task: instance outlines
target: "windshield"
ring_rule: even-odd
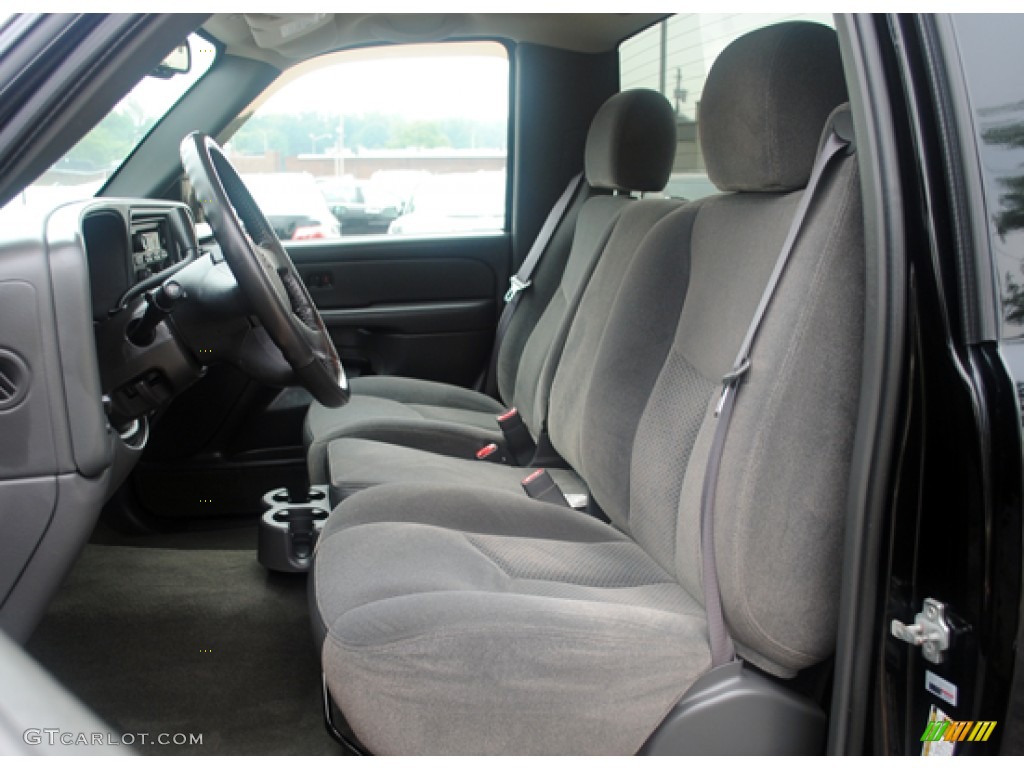
[[[216,48],[208,41],[193,33],[188,39],[191,50],[191,67],[189,72],[164,79],[146,76],[88,133],[68,152],[6,206],[5,210],[20,207],[52,207],[64,202],[93,196],[116,171],[155,125],[211,66],[216,57]]]

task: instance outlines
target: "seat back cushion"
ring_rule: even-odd
[[[602,346],[620,346],[632,350],[644,340],[610,323],[614,305],[624,303],[618,299],[626,275],[632,271],[637,255],[645,250],[641,245],[658,222],[681,207],[682,202],[673,200],[651,199],[636,202],[622,213],[573,317],[551,385],[548,427],[552,444],[562,457],[586,479],[596,499],[603,505],[607,503],[598,488],[628,481],[629,454],[636,421],[642,407],[643,385],[635,383],[629,361],[621,370],[608,370],[598,359]],[[651,301],[651,296],[635,296],[644,301],[623,312],[670,311],[670,305]],[[631,384],[628,394],[618,390],[606,397],[605,377]],[[668,262],[679,261],[678,249],[671,243],[662,242]],[[659,258],[652,247],[641,261]],[[583,434],[590,428],[602,430],[600,436]],[[589,456],[592,451],[600,452],[605,460]]]
[[[562,231],[557,233],[539,266],[534,285],[523,295],[498,355],[497,370],[499,393],[504,403],[517,406],[526,424],[536,438],[545,424],[551,384],[571,321],[575,315],[584,289],[602,253],[619,212],[633,202],[628,195],[597,195],[584,202],[572,227],[573,237],[564,269],[549,268],[545,261],[564,247]],[[676,118],[673,108],[663,95],[650,89],[634,89],[615,94],[597,111],[588,134],[585,152],[585,174],[588,186],[595,190],[629,192],[660,191],[665,185],[671,172],[676,146]]]
[[[702,603],[700,501],[722,378],[730,370],[776,262],[807,183],[819,141],[802,138],[812,129],[817,137],[846,96],[835,32],[819,24],[793,23],[758,30],[729,46],[712,68],[704,98],[714,104],[732,105],[735,120],[745,119],[744,98],[762,98],[745,88],[733,103],[717,90],[735,87],[737,73],[751,69],[776,100],[758,105],[759,130],[775,138],[744,143],[712,142],[707,148],[709,168],[724,151],[744,161],[728,171],[728,184],[744,191],[705,198],[656,221],[643,221],[641,204],[623,213],[574,319],[552,388],[550,429],[554,446],[575,467],[606,514]],[[864,293],[862,223],[855,156],[837,160],[820,186],[754,347],[752,366],[738,397],[720,471],[716,509],[716,554],[727,623],[745,657],[776,674],[789,674],[826,657],[834,643],[839,547],[859,387]],[[794,73],[816,73],[832,86],[805,89],[775,81],[794,77]],[[799,131],[802,154],[779,150],[795,116],[808,124]],[[724,105],[702,131],[731,122]]]
[[[570,315],[576,311],[580,298],[602,253],[621,212],[635,201],[625,196],[595,196],[586,201],[578,217],[569,257],[560,280],[544,310],[531,329],[515,369],[514,386],[502,392],[504,402],[517,407],[527,426],[535,437],[541,433],[546,415],[552,377],[568,330]]]
[[[754,345],[751,368],[739,392],[721,466],[715,509],[716,558],[726,622],[743,656],[776,674],[788,674],[826,658],[834,644],[842,521],[859,391],[864,303],[863,226],[855,156],[837,160],[819,188]],[[701,126],[709,170],[730,153],[726,186],[743,191],[700,201],[689,244],[690,278],[675,337],[642,416],[634,443],[628,525],[629,533],[696,598],[703,600],[700,539],[702,490],[723,376],[730,370],[792,222],[802,191],[775,192],[806,185],[818,142],[803,139],[812,128],[819,137],[830,114],[845,98],[836,33],[818,24],[788,23],[752,32],[726,49],[711,69],[704,99],[716,108]],[[747,117],[749,99],[757,100],[758,132],[777,139],[747,141],[743,133],[721,141],[707,141],[707,132]],[[746,71],[775,97],[766,104],[762,93],[735,87]],[[796,143],[804,147],[802,155],[780,150],[796,119],[801,125]],[[804,88],[792,78],[816,81]]]
[[[850,157],[829,180],[807,222],[758,335],[750,369],[737,398],[721,464],[715,510],[716,562],[727,624],[745,657],[780,675],[825,659],[834,644],[842,524],[859,390],[864,302],[862,223],[855,160]],[[655,389],[635,455],[630,531],[659,562],[671,568],[692,596],[701,597],[700,507],[704,474],[716,421],[713,412],[721,391],[721,378],[730,368],[787,231],[799,194],[792,193],[764,205],[730,195],[703,205],[694,226],[691,288],[701,287],[689,293],[668,367],[681,372]],[[665,515],[661,506],[673,502],[665,486],[647,481],[674,454],[689,453],[675,514]],[[682,434],[664,434],[667,409],[676,409]],[[729,232],[736,256],[730,260],[722,249],[724,232]],[[652,434],[666,435],[660,449]],[[766,247],[752,252],[752,242],[763,242]],[[723,343],[704,345],[710,337]]]

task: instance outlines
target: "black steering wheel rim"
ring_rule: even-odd
[[[343,405],[349,400],[349,388],[342,364],[319,313],[291,259],[238,174],[217,143],[211,137],[195,131],[184,138],[180,150],[183,167],[229,266],[249,306],[294,371],[300,383],[323,405],[334,408]]]

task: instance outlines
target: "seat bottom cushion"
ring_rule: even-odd
[[[332,497],[336,502],[366,488],[400,482],[430,482],[508,491],[521,496],[524,492],[520,482],[533,472],[536,468],[511,466],[466,458],[457,458],[423,450],[372,440],[346,437],[331,442],[328,449],[328,459]],[[549,472],[564,494],[587,494],[587,487],[575,472],[565,469],[550,469]]]
[[[695,679],[710,667],[703,608],[636,544],[616,530],[581,513],[500,491],[414,483],[375,488],[356,495],[336,508],[318,544],[313,574],[316,610],[326,630],[322,659],[329,690],[360,741],[377,754],[634,754]]]
[[[482,393],[448,384],[389,376],[372,376],[353,379],[351,383],[352,397],[345,406],[331,409],[313,401],[307,413],[304,426],[304,439],[311,483],[328,483],[327,449],[330,442],[344,436],[363,437],[458,456],[472,456],[478,448],[490,442],[504,442],[495,417],[506,409],[500,402]]]

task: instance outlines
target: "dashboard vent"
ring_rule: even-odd
[[[24,400],[29,388],[29,374],[27,366],[17,354],[5,349],[0,349],[0,411],[10,410]]]

